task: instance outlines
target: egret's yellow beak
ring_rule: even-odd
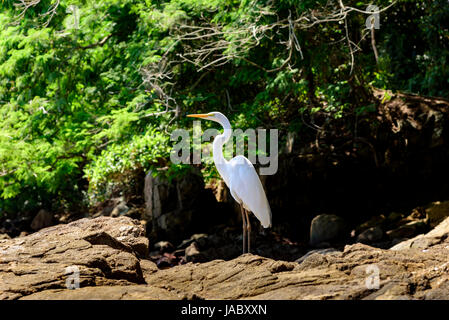
[[[202,118],[206,118],[210,116],[210,114],[191,114],[187,115],[187,117],[191,117]]]

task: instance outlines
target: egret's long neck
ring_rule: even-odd
[[[220,174],[225,180],[227,184],[227,178],[226,165],[227,161],[223,155],[223,146],[230,138],[232,134],[232,127],[227,119],[220,119],[219,123],[223,126],[224,130],[223,134],[217,135],[213,142],[213,159],[216,167]]]

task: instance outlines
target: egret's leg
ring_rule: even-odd
[[[247,225],[245,216],[245,212],[243,207],[241,204],[241,210],[243,226],[243,254],[246,253],[246,249],[247,231]]]
[[[245,210],[246,217],[247,221],[247,225],[248,241],[248,253],[250,253],[251,239],[251,224],[249,216],[249,212]]]

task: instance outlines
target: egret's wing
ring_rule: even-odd
[[[246,158],[242,156],[238,156],[229,161],[231,167],[229,171],[229,187],[234,194],[243,202],[244,207],[251,211],[260,221],[263,227],[267,228],[271,226],[271,211],[264,189],[255,169],[250,161]]]

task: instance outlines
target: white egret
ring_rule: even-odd
[[[246,157],[239,155],[228,161],[224,158],[222,148],[225,143],[229,140],[232,134],[232,128],[228,119],[221,112],[213,112],[205,114],[196,114],[186,115],[189,117],[194,117],[217,122],[224,128],[223,134],[217,135],[213,142],[213,158],[216,168],[228,187],[232,196],[240,206],[241,210],[243,225],[243,253],[250,251],[250,239],[251,227],[248,212],[252,212],[261,223],[264,228],[271,227],[271,210],[261,182],[253,165]]]

